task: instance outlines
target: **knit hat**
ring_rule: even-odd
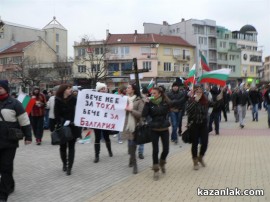
[[[4,88],[8,93],[9,91],[9,84],[7,80],[0,80],[0,86]]]
[[[96,91],[99,92],[100,90],[101,89],[105,87],[106,89],[107,87],[108,86],[104,83],[98,82],[96,84]]]

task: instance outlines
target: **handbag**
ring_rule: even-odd
[[[61,139],[61,138],[58,132],[56,131],[58,130],[54,130],[51,134],[51,144],[54,145],[60,145]]]
[[[60,138],[61,142],[61,143],[65,143],[73,139],[74,139],[70,126],[63,126],[56,130],[56,131],[58,134]]]
[[[24,135],[21,129],[17,128],[10,128],[6,122],[3,116],[2,115],[1,110],[0,112],[0,116],[3,122],[7,128],[8,129],[8,133],[6,137],[9,140],[14,141],[18,141],[23,139]]]
[[[191,126],[193,122],[192,122],[187,125],[187,129],[181,134],[182,138],[182,140],[184,143],[188,143],[191,144],[192,143],[191,139],[191,135],[190,130],[191,130]]]
[[[135,127],[134,136],[134,141],[135,141],[137,145],[144,144],[152,142],[151,131],[152,131],[150,125],[145,122],[143,124],[139,124]]]

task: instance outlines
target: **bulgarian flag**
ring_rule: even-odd
[[[194,64],[192,68],[190,70],[186,80],[185,81],[185,85],[187,85],[189,83],[195,83],[195,78],[196,68],[196,64]]]
[[[152,90],[154,85],[153,79],[153,77],[147,87],[149,93],[151,93]]]
[[[222,69],[216,70],[204,73],[201,76],[198,80],[198,82],[203,83],[211,83],[216,84],[221,86],[225,86],[226,84],[226,80],[228,79],[231,69],[224,68]]]
[[[200,52],[201,61],[201,65],[203,70],[207,71],[211,71],[211,70],[208,65],[205,57],[204,56],[200,50],[199,54]]]
[[[24,94],[26,93],[20,92],[17,99],[21,102],[25,110],[28,114],[29,115],[31,113],[32,109],[36,102],[36,100],[32,98],[28,95]]]

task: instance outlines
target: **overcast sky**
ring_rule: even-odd
[[[258,45],[262,47],[264,57],[270,55],[270,0],[0,0],[0,15],[2,20],[33,27],[41,29],[52,20],[53,16],[68,30],[68,42],[69,56],[73,56],[73,46],[74,41],[80,41],[82,36],[87,35],[96,40],[105,39],[107,28],[112,34],[129,33],[133,33],[135,29],[140,33],[144,32],[143,25],[144,22],[161,24],[163,20],[171,24],[180,22],[182,18],[186,19],[196,19],[200,20],[207,19],[215,20],[217,25],[223,26],[232,31],[240,30],[242,26],[249,24],[254,26],[258,33]]]

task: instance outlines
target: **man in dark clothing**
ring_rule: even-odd
[[[169,114],[171,119],[172,129],[171,137],[171,141],[176,143],[177,145],[178,141],[177,130],[179,126],[180,120],[181,118],[182,120],[182,115],[183,105],[185,100],[185,96],[184,94],[179,92],[179,87],[177,83],[175,82],[174,82],[171,90],[167,95],[168,97],[171,101],[172,102],[170,110],[170,114]],[[181,128],[179,128],[179,132],[181,132]]]
[[[257,87],[252,87],[251,89],[250,87],[249,94],[248,92],[250,100],[252,107],[252,116],[254,122],[255,120],[258,121],[258,105],[261,100],[261,98],[260,94],[256,88]]]
[[[18,140],[11,140],[9,135],[8,128],[16,128],[21,129],[25,137],[25,144],[30,144],[32,140],[31,127],[29,118],[22,105],[17,99],[10,97],[9,92],[8,81],[0,80],[0,131],[1,131],[0,136],[0,177],[1,175],[0,184],[0,201],[7,201],[9,194],[13,192],[15,187],[15,183],[13,177],[13,163],[15,156],[18,145],[19,147]]]

